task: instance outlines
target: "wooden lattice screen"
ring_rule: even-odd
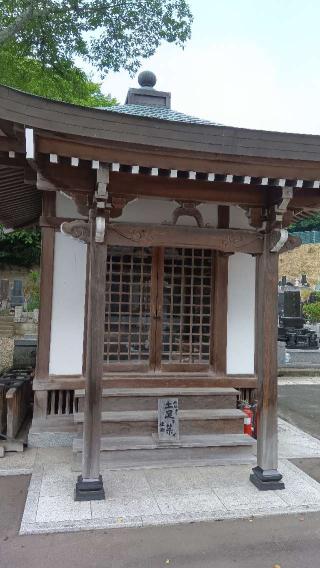
[[[105,363],[120,370],[120,366],[141,363],[145,369],[159,368],[163,365],[209,365],[211,338],[210,330],[212,295],[212,251],[194,249],[170,248],[164,249],[112,247],[108,252],[106,268],[106,307],[105,330]]]
[[[150,340],[149,336],[150,326],[150,296],[152,261],[151,250],[146,248],[130,249],[117,247],[110,250],[107,258],[106,275],[106,309],[105,332],[105,363],[136,361],[144,361],[149,359]]]
[[[185,363],[209,363],[210,351],[210,323],[212,288],[211,284],[212,268],[212,252],[207,250],[185,249],[166,249],[164,257],[163,317],[162,322],[162,337],[163,344],[162,361]]]

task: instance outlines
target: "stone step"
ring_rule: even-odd
[[[14,330],[14,324],[4,322],[0,322],[0,330],[4,330],[2,331],[9,330]]]
[[[235,409],[190,409],[188,410],[179,410],[179,426],[180,434],[196,434],[241,433],[243,432],[243,419],[245,415],[241,410]],[[101,417],[101,433],[117,436],[124,436],[149,435],[156,434],[158,426],[158,414],[157,410],[146,410],[142,411],[122,411],[102,412]],[[82,425],[84,418],[84,414],[80,412],[74,415],[74,422]]]
[[[213,383],[220,388],[224,387],[229,388],[230,382],[230,378],[221,377],[217,377],[209,373],[179,373],[166,375],[165,373],[157,374],[128,374],[124,376],[120,374],[113,373],[109,373],[103,377],[103,383],[105,388],[109,389],[113,388],[117,389],[130,388],[135,388],[139,389],[144,388],[194,388],[213,388]],[[255,383],[254,377],[252,380]]]
[[[180,436],[179,446],[159,446],[154,438],[146,436],[133,438],[116,438],[108,437],[102,438],[101,464],[103,468],[146,468],[169,467],[180,467],[194,465],[212,465],[241,464],[255,463],[256,459],[253,452],[255,441],[247,435],[239,435],[191,436]],[[73,447],[74,453],[73,469],[78,472],[81,468],[82,450],[82,440],[75,438]]]
[[[13,336],[13,331],[7,331],[9,330],[3,331],[0,330],[0,337],[12,338]]]
[[[197,409],[218,409],[235,408],[238,392],[235,388],[176,388],[163,388],[142,388],[104,389],[102,396],[102,411],[109,411],[151,410],[157,410],[158,406],[158,399],[164,397],[168,397],[179,398],[179,410]],[[75,391],[75,396],[78,400],[78,409],[81,413],[84,408],[84,390]]]
[[[218,447],[249,446],[251,447],[255,445],[255,440],[251,437],[245,434],[218,434],[214,435],[185,435],[180,437],[179,442],[174,445],[175,448],[186,447]],[[155,449],[172,448],[172,445],[161,442],[160,446],[156,436],[139,436],[135,437],[131,436],[127,437],[106,436],[101,438],[101,451],[133,450],[146,449],[151,450]],[[73,439],[73,452],[82,452],[83,444],[83,437],[78,437]]]

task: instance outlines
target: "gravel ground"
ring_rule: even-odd
[[[0,372],[1,372],[6,369],[12,367],[13,361],[14,339],[12,338],[0,337]]]

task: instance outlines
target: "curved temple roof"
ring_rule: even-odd
[[[302,188],[305,180],[310,180],[310,187],[320,191],[320,136],[263,131],[230,127],[193,117],[170,109],[170,94],[150,89],[131,89],[128,94],[127,104],[104,108],[88,108],[50,100],[25,93],[0,85],[0,222],[5,222],[9,226],[18,226],[33,222],[39,217],[40,197],[32,178],[32,163],[26,155],[25,127],[33,129],[37,155],[51,154],[58,155],[66,159],[95,160],[112,163],[119,163],[134,167],[193,172],[196,176],[214,175],[233,179],[254,176],[254,180],[265,179],[284,182],[290,179],[290,185]],[[152,103],[150,95],[165,103]],[[28,170],[27,183],[21,184]],[[18,179],[17,183],[11,180]]]
[[[212,125],[218,125],[218,124],[210,121],[192,116],[160,106],[154,105],[127,104],[125,105],[117,105],[109,107],[100,107],[100,109],[111,112],[114,112],[131,116],[137,116],[146,118],[150,118],[191,124]]]

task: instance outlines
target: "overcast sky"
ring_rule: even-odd
[[[192,38],[183,50],[167,44],[163,45],[153,57],[143,62],[141,69],[150,69],[156,73],[158,80],[156,88],[170,91],[172,95],[172,107],[176,110],[229,125],[261,129],[313,133],[320,134],[320,43],[319,38],[320,16],[320,0],[188,0],[194,15]],[[123,103],[129,86],[137,86],[137,81],[124,72],[109,74],[103,85],[104,92],[110,93]]]

